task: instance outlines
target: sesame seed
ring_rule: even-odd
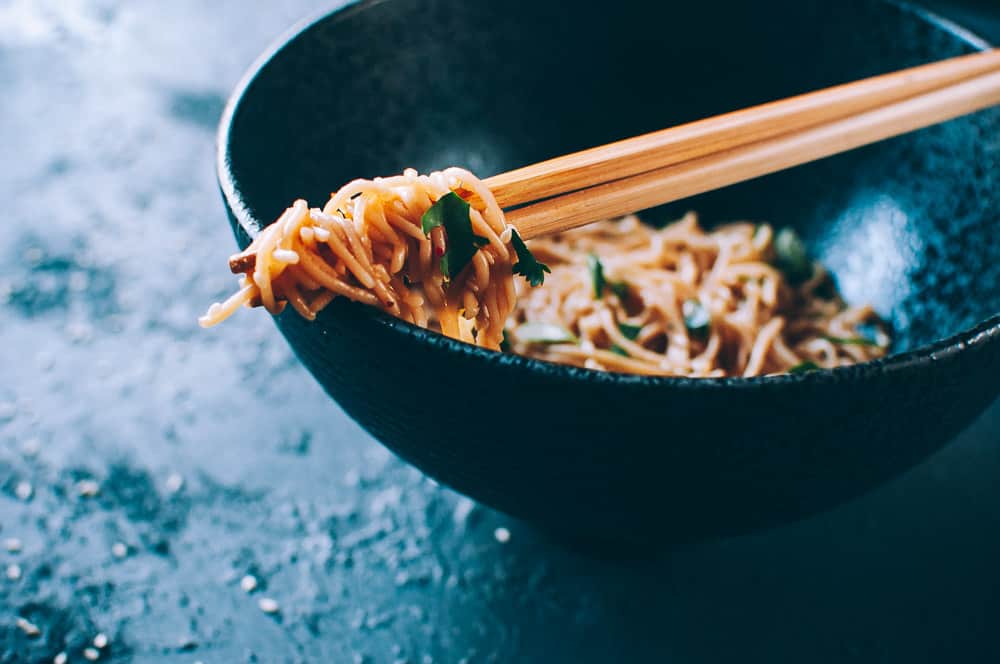
[[[102,649],[106,647],[109,643],[109,639],[107,635],[102,632],[97,634],[94,638],[93,643],[96,648]]]
[[[77,484],[77,490],[79,494],[84,497],[93,497],[99,494],[100,490],[100,485],[95,480],[80,480]]]
[[[20,481],[15,488],[15,494],[17,498],[23,501],[29,500],[33,494],[33,487],[28,481]]]
[[[34,624],[22,617],[18,617],[15,624],[20,629],[29,637],[38,637],[41,633],[40,629]]]
[[[258,601],[258,605],[261,611],[270,614],[276,614],[279,610],[279,605],[276,600],[269,598],[262,598]]]
[[[37,456],[41,447],[41,441],[37,438],[32,438],[25,441],[22,445],[22,454],[27,457],[31,458]]]
[[[494,532],[494,537],[496,541],[503,544],[509,542],[511,535],[510,531],[506,528],[502,527],[497,527]]]
[[[83,342],[88,341],[92,338],[93,328],[88,324],[84,322],[70,322],[65,328],[67,335],[72,342]]]
[[[100,653],[97,649],[90,647],[83,649],[83,655],[87,660],[94,661],[98,660],[100,656]]]
[[[53,664],[66,664],[68,660],[68,655],[64,652],[59,652],[53,659]]]
[[[122,542],[115,542],[111,548],[111,552],[114,557],[119,558],[125,558],[128,554],[128,549],[127,545]]]
[[[359,471],[356,469],[351,469],[345,473],[344,478],[344,484],[349,487],[355,487],[359,485],[361,479]]]
[[[4,543],[5,549],[9,552],[16,553],[22,550],[22,542],[20,539],[12,537],[13,538],[7,538]]]
[[[22,575],[22,571],[21,566],[15,563],[9,564],[6,569],[6,575],[8,579],[15,581],[20,579]]]
[[[179,492],[184,487],[184,479],[179,473],[172,473],[167,478],[165,484],[167,491],[172,494]]]
[[[258,584],[257,580],[253,575],[249,575],[249,574],[242,577],[240,581],[240,586],[245,592],[249,593],[256,589]]]

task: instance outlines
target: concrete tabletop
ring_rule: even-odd
[[[5,204],[0,242],[0,662],[410,662],[883,662],[1000,661],[1000,403],[929,461],[864,498],[798,524],[750,536],[694,544],[648,559],[600,559],[567,549],[526,525],[471,503],[396,460],[341,412],[297,362],[267,316],[242,314],[225,326],[203,333],[193,321],[234,284],[223,266],[234,245],[215,186],[213,132],[226,95],[253,58],[288,25],[326,4],[308,0],[251,4],[238,0],[0,0],[0,193]],[[1000,40],[1000,9],[969,1],[944,6],[951,14]]]

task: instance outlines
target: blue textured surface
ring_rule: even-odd
[[[212,133],[225,96],[253,57],[285,26],[316,9],[316,2],[297,0],[248,9],[245,2],[8,0],[0,3],[1,191],[8,232],[0,237],[0,540],[21,539],[20,553],[0,548],[0,662],[48,662],[64,648],[75,663],[98,631],[110,637],[99,661],[184,662],[595,661],[993,661],[1000,658],[1000,484],[1000,409],[995,405],[951,445],[896,482],[833,512],[766,533],[684,547],[653,561],[598,561],[566,550],[525,526],[467,503],[395,460],[339,411],[295,360],[268,317],[247,315],[206,335],[192,324],[204,304],[229,291],[233,279],[219,269],[233,247],[214,185]],[[39,626],[40,636],[30,638],[14,624],[18,615]],[[256,604],[262,596],[277,600],[281,612],[267,616]],[[238,583],[249,572],[260,584],[249,596]],[[506,545],[493,537],[498,526],[512,532]],[[98,495],[84,494],[93,478]]]

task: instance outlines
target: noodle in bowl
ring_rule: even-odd
[[[752,376],[823,367],[828,368],[865,361],[885,355],[889,340],[871,306],[846,307],[836,293],[825,270],[807,260],[800,266],[807,273],[802,282],[794,285],[776,263],[775,231],[767,224],[732,223],[707,233],[699,227],[695,213],[658,231],[631,216],[619,221],[606,221],[531,243],[533,251],[553,266],[545,285],[537,289],[523,289],[513,319],[514,350],[521,354],[592,369],[642,374],[703,377]],[[561,340],[537,344],[529,334],[518,335],[518,330],[533,326],[533,321],[544,321],[570,332]],[[778,237],[795,237],[786,229]]]

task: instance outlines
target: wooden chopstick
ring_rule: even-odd
[[[992,106],[1000,103],[1000,49],[992,49],[854,82],[726,114],[567,155],[488,178],[485,182],[502,207],[533,203],[507,212],[506,220],[517,227],[523,240],[550,234],[677,200],[836,154]],[[234,273],[251,272],[256,258],[252,251],[233,256],[229,265]]]
[[[838,120],[801,129],[749,144],[726,148],[666,167],[573,192],[507,212],[507,220],[518,228],[523,239],[564,231],[603,219],[612,218],[740,182],[819,159],[1000,104],[1000,68],[941,88]]]
[[[1000,68],[1000,49],[993,49],[865,79],[713,117],[548,160],[494,176],[485,180],[501,207],[519,205],[659,169],[847,117],[948,86]]]

